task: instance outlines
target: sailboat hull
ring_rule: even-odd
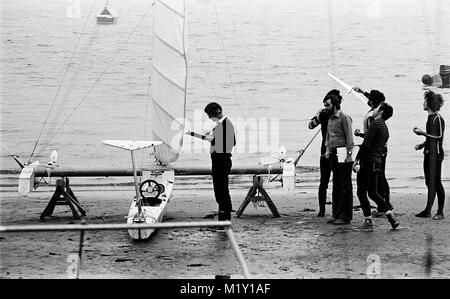
[[[145,203],[141,206],[144,218],[138,219],[135,217],[138,213],[138,206],[135,198],[132,200],[127,219],[127,224],[134,224],[138,223],[143,224],[148,224],[162,222],[166,206],[170,199],[173,190],[175,174],[173,170],[168,170],[157,174],[145,173],[144,172],[143,179],[150,179],[154,180],[163,186],[163,192],[159,195],[159,199],[161,199],[161,204],[154,206]],[[149,238],[156,229],[131,229],[127,231],[131,237],[136,240],[144,240]]]

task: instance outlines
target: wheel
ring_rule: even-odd
[[[161,189],[160,184],[153,180],[149,179],[150,180],[146,180],[141,183],[139,189],[140,193],[143,198],[158,198],[161,193]]]
[[[160,190],[160,192],[161,194],[165,192],[165,186],[163,184],[159,184]]]

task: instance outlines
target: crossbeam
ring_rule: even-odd
[[[111,169],[113,168],[103,168],[81,169],[58,168],[50,169],[38,166],[34,173],[35,177],[48,177],[50,172],[50,177],[99,177],[122,176],[133,176],[133,170],[125,168]],[[203,175],[211,175],[211,168],[203,167],[168,166],[154,166],[146,168],[137,169],[137,175],[141,176],[143,170],[147,171],[168,170],[174,170],[176,176]],[[230,174],[246,174],[250,175],[267,174],[282,174],[283,170],[281,166],[275,165],[277,166],[272,166],[270,170],[264,166],[256,167],[233,167]]]

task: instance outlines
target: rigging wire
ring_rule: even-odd
[[[200,61],[201,66],[202,65],[206,75],[208,81],[208,85],[213,94],[215,99],[217,100],[218,98],[217,94],[212,83],[211,77],[209,73],[208,69],[205,63],[205,62],[200,54],[198,46],[196,46],[195,49]]]
[[[149,8],[141,18],[125,40],[121,45],[121,47],[111,59],[110,61],[105,68],[101,73],[96,79],[90,88],[87,93],[72,111],[67,117],[60,127],[53,135],[51,139],[45,144],[44,145],[38,153],[38,155],[46,148],[62,129],[71,117],[81,105],[88,97],[94,88],[106,72],[123,49],[123,47],[127,44],[129,40],[148,13],[151,9],[153,5],[149,7]]]
[[[30,163],[37,146],[42,135],[45,127],[48,121],[50,115],[52,111],[56,100],[58,96],[61,89],[63,83],[65,79],[73,58],[74,57],[80,41],[83,34],[85,30],[90,16],[95,2],[95,0],[91,0],[91,6],[87,17],[79,36],[76,42],[75,46],[73,50],[70,58],[58,87],[49,110],[42,126],[39,134],[32,151],[28,160],[28,163]]]
[[[217,9],[216,5],[214,0],[212,1],[215,13],[217,26],[218,28],[219,35],[221,42],[222,47],[222,51],[224,55],[225,61],[227,65],[228,69],[228,74],[230,82],[233,92],[235,101],[236,101],[242,117],[245,118],[239,100],[238,100],[233,80],[232,79],[230,64],[225,50],[225,47],[220,25]]]

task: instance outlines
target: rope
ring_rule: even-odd
[[[35,150],[38,144],[48,120],[50,115],[52,111],[56,100],[58,96],[63,83],[65,79],[70,66],[72,60],[75,54],[82,36],[85,29],[93,8],[95,1],[96,0],[92,0],[90,9],[88,15],[78,38],[75,45],[70,58],[58,87],[49,110],[47,114],[44,122],[42,126],[39,134],[32,151],[29,158],[28,163],[30,163],[33,156]]]
[[[221,38],[222,51],[224,55],[225,61],[227,65],[228,71],[229,80],[232,87],[233,92],[235,101],[236,101],[242,117],[245,118],[239,101],[237,97],[236,91],[234,85],[234,83],[232,79],[231,70],[229,66],[230,64],[226,53],[225,50],[224,42],[222,36],[218,14],[215,2],[214,0],[211,2],[213,3],[217,24],[220,40]]]
[[[105,68],[97,78],[87,93],[83,98],[72,111],[60,127],[54,134],[50,140],[45,144],[44,145],[38,153],[38,155],[46,148],[62,129],[68,121],[70,118],[87,98],[90,94],[101,78],[106,72],[123,49],[124,46],[126,45],[133,34],[142,21],[146,16],[152,7],[153,5],[145,12],[145,13],[141,18],[125,40],[123,44],[121,44],[121,47],[112,58],[108,64]]]

